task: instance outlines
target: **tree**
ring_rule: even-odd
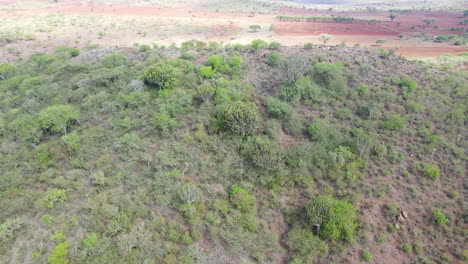
[[[224,63],[224,59],[219,55],[213,55],[208,58],[207,65],[212,67],[214,69],[212,70],[217,70],[221,69],[221,68]]]
[[[252,30],[252,31],[257,32],[261,29],[261,26],[257,25],[252,25],[248,27]]]
[[[318,37],[320,38],[318,39],[322,41],[324,45],[330,40],[332,39],[332,36],[328,34],[322,34]]]
[[[257,108],[255,104],[248,102],[241,102],[239,101],[228,104],[221,112],[223,122],[225,127],[232,132],[240,134],[243,137],[256,131],[260,125],[261,119],[260,115]]]
[[[440,210],[439,209],[435,209],[433,212],[434,221],[437,225],[441,225],[445,224],[449,222],[449,220],[445,214]]]
[[[268,45],[268,43],[266,41],[262,40],[253,40],[251,44],[253,50],[256,51],[260,50],[261,48],[269,46]]]
[[[212,66],[204,66],[206,67],[202,67],[199,69],[199,73],[201,77],[206,79],[207,78],[211,78],[215,74],[215,70],[213,70]]]
[[[431,23],[435,23],[437,20],[433,18],[426,18],[422,20],[427,24],[425,25],[430,25]]]
[[[397,15],[393,13],[392,12],[389,16],[389,17],[391,20],[392,22],[397,16]]]
[[[197,93],[200,98],[205,102],[209,101],[214,95],[214,94],[216,90],[211,84],[205,83],[204,83],[197,88]]]
[[[186,183],[181,186],[178,190],[178,195],[179,197],[184,203],[191,204],[195,202],[200,198],[201,194],[201,192],[198,187],[191,183]]]
[[[313,234],[310,230],[304,229],[297,227],[293,227],[288,233],[286,239],[286,244],[292,249],[293,253],[293,262],[289,263],[313,263],[314,258],[318,256],[322,256],[328,254],[328,245],[318,237]]]
[[[67,129],[71,123],[79,118],[80,113],[74,106],[70,105],[54,105],[48,107],[40,112],[38,119],[40,124],[43,129],[48,130],[55,132],[61,133],[62,132],[67,136]]]
[[[324,238],[335,240],[339,240],[350,241],[354,238],[353,234],[354,230],[357,226],[357,221],[356,210],[354,206],[345,201],[335,200],[331,195],[323,195],[311,199],[306,206],[306,210],[311,224],[316,228],[318,235]]]
[[[284,164],[284,157],[281,152],[279,146],[274,142],[269,139],[265,136],[256,136],[252,137],[249,137],[246,142],[242,145],[242,151],[243,155],[247,157],[254,165],[265,170],[276,170],[281,168]]]
[[[386,42],[386,39],[380,39],[376,41],[377,46],[378,45],[381,45]]]
[[[295,54],[290,56],[286,59],[281,62],[280,67],[280,72],[285,80],[285,82],[289,84],[293,84],[302,77],[310,70],[311,64],[310,60],[308,58],[298,54]]]
[[[67,264],[69,263],[68,256],[69,245],[68,242],[62,242],[57,245],[48,257],[48,260],[50,264]]]
[[[231,201],[236,207],[238,209],[243,212],[248,213],[255,213],[257,209],[256,206],[256,201],[255,197],[249,194],[244,188],[237,186],[235,186],[231,191],[229,195]]]
[[[160,62],[153,65],[147,69],[144,75],[145,82],[150,85],[159,89],[171,89],[175,87],[179,83],[179,79],[182,73],[178,69],[171,65],[167,63]]]

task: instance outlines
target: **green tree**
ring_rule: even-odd
[[[48,107],[40,112],[38,118],[40,124],[43,129],[59,133],[63,132],[67,136],[67,129],[71,123],[79,118],[80,113],[74,106],[70,105],[54,105]]]
[[[403,128],[406,126],[407,120],[403,117],[397,114],[390,114],[386,119],[379,124],[379,126],[387,130],[395,131]]]
[[[147,84],[151,86],[155,87],[159,89],[171,89],[177,86],[179,82],[179,78],[181,77],[181,73],[179,69],[167,63],[159,62],[149,67],[144,74],[144,79]]]
[[[297,227],[293,227],[288,233],[286,239],[286,243],[293,252],[293,264],[295,260],[298,263],[313,263],[314,258],[328,254],[328,245],[318,237],[313,234],[310,230],[304,229]]]
[[[332,36],[328,34],[322,34],[319,36],[319,40],[323,42],[324,45],[330,40],[332,39]]]
[[[426,177],[433,180],[436,180],[440,178],[440,171],[439,167],[434,164],[425,164],[424,166],[423,164],[424,176]]]
[[[214,71],[220,70],[224,63],[224,59],[219,55],[213,55],[208,58],[207,65],[212,67]]]
[[[242,147],[242,151],[243,155],[247,157],[254,165],[259,167],[265,170],[275,170],[283,167],[284,163],[284,156],[279,147],[276,143],[272,141],[265,136],[254,136],[248,138],[246,142],[243,143]]]
[[[310,60],[308,58],[298,54],[294,54],[283,60],[280,66],[280,71],[286,83],[290,84],[294,84],[296,82],[302,77],[310,70],[311,64]]]
[[[256,206],[256,201],[255,197],[249,194],[244,188],[237,186],[235,186],[231,191],[229,195],[231,201],[236,207],[238,209],[243,212],[250,213],[255,213],[257,209]]]
[[[257,25],[252,25],[248,27],[252,30],[252,31],[257,32],[261,29],[261,26]]]
[[[275,67],[279,65],[280,65],[281,61],[281,57],[278,53],[274,52],[270,52],[272,53],[268,54],[268,64],[271,66]]]
[[[433,212],[434,222],[438,225],[442,225],[448,223],[449,221],[447,217],[441,210],[437,209],[436,208]]]
[[[205,78],[209,78],[213,77],[214,73],[215,75],[215,70],[210,66],[204,66],[206,67],[202,67],[199,69],[199,73],[201,77]]]
[[[221,113],[223,122],[225,127],[232,132],[237,133],[243,136],[254,133],[258,128],[260,126],[261,118],[257,108],[255,104],[248,102],[241,102],[240,101],[231,103],[224,107]]]
[[[68,256],[69,246],[68,242],[61,242],[63,243],[59,243],[50,254],[48,257],[48,260],[50,264],[67,264],[69,263]]]
[[[354,230],[357,226],[357,216],[355,207],[347,202],[339,200],[335,200],[331,195],[323,195],[311,199],[307,205],[306,208],[310,223],[315,226],[319,235],[324,238],[335,240],[339,240],[350,241],[354,239]]]
[[[179,197],[184,203],[191,204],[195,202],[200,198],[201,194],[201,192],[198,187],[191,183],[187,183],[178,188],[178,195]]]
[[[49,190],[45,199],[48,208],[54,208],[57,203],[63,203],[67,199],[66,190],[52,189],[50,190]]]
[[[260,50],[260,49],[268,46],[268,43],[266,41],[262,40],[253,40],[251,44],[253,50],[256,51]]]

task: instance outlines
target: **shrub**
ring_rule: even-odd
[[[254,165],[266,170],[275,170],[280,168],[284,165],[283,156],[280,150],[278,145],[264,136],[256,136],[252,137],[249,137],[246,142],[242,145],[242,151],[243,155],[247,157]]]
[[[114,68],[123,64],[127,61],[127,57],[123,54],[119,53],[114,53],[104,58],[102,61],[103,66],[107,68]]]
[[[75,57],[79,55],[80,54],[80,50],[78,49],[77,49],[73,48],[75,49],[70,49],[69,53],[71,57]]]
[[[408,243],[404,243],[406,244],[403,244],[401,248],[402,248],[403,251],[407,253],[411,253],[413,249],[412,245]]]
[[[197,88],[197,93],[200,98],[205,102],[209,101],[214,95],[216,90],[211,84],[206,83],[201,85]]]
[[[437,225],[441,225],[445,224],[449,222],[449,220],[445,214],[441,211],[439,209],[435,209],[433,212],[433,215],[434,221]]]
[[[24,224],[23,220],[22,220],[18,218],[14,219],[9,219],[0,225],[0,242],[6,241],[10,240],[14,238],[14,233],[21,229],[22,228]]]
[[[251,44],[252,49],[257,52],[258,51],[262,48],[267,47],[268,45],[268,43],[266,41],[262,40],[253,40]]]
[[[274,52],[272,52],[268,54],[268,64],[273,67],[280,65],[281,61],[281,57],[278,53]]]
[[[312,49],[314,46],[314,44],[312,43],[305,43],[304,45],[304,49]]]
[[[265,103],[267,107],[268,111],[273,117],[280,118],[288,116],[292,111],[292,109],[290,105],[274,97],[269,96],[265,99]]]
[[[282,99],[292,104],[292,105],[296,105],[300,101],[302,96],[302,92],[300,89],[300,87],[293,84],[284,84],[279,87],[279,94]]]
[[[253,213],[256,212],[256,198],[251,195],[243,188],[238,186],[235,186],[231,191],[229,195],[231,201],[236,207],[238,209],[243,212],[249,213]]]
[[[309,230],[304,229],[296,227],[293,227],[288,233],[286,239],[286,243],[293,252],[293,259],[301,263],[313,263],[314,258],[326,255],[328,252],[328,245],[317,237]]]
[[[211,66],[204,66],[206,67],[202,67],[199,69],[199,73],[201,77],[205,78],[209,78],[214,77],[212,76],[216,73],[215,72]]]
[[[151,50],[151,46],[146,44],[143,44],[139,46],[139,51],[142,52],[147,52]]]
[[[379,126],[384,129],[394,131],[399,130],[405,127],[407,122],[407,120],[403,117],[397,114],[392,114],[388,116],[387,117],[384,121],[380,122]]]
[[[367,262],[372,262],[373,260],[373,256],[371,252],[366,250],[365,249],[362,253],[361,257],[363,258],[361,259]]]
[[[257,108],[255,104],[248,102],[239,102],[241,101],[228,104],[221,112],[222,120],[225,128],[235,133],[237,133],[243,136],[254,133],[258,128],[260,126],[261,118]]]
[[[282,62],[280,66],[280,72],[282,76],[286,83],[290,84],[294,84],[310,70],[311,63],[308,58],[297,54],[290,56],[284,60]]]
[[[243,61],[241,57],[237,55],[233,56],[229,62],[229,65],[235,70],[240,70],[242,65]]]
[[[39,113],[38,120],[42,128],[49,131],[67,134],[67,129],[71,123],[79,118],[80,113],[74,106],[70,105],[54,105],[46,108]]]
[[[181,186],[178,190],[178,195],[179,197],[184,203],[191,204],[195,202],[200,198],[201,194],[201,192],[198,187],[191,183],[186,183]]]
[[[269,44],[269,48],[275,50],[279,50],[281,47],[282,46],[281,43],[274,41]]]
[[[311,199],[306,206],[306,210],[309,217],[309,222],[317,228],[317,232],[321,237],[334,240],[339,240],[350,241],[354,239],[354,230],[357,226],[357,219],[356,210],[354,206],[345,201],[335,200],[331,195],[323,195]]]
[[[308,127],[307,131],[313,141],[317,141],[326,144],[330,146],[335,146],[339,144],[342,139],[341,132],[334,125],[330,124],[327,120],[319,119],[314,122]]]
[[[318,63],[314,65],[313,69],[313,73],[314,79],[317,83],[317,84],[322,85],[328,87],[332,81],[342,78],[343,72],[343,64],[339,62],[335,63]]]
[[[179,82],[179,80],[181,73],[178,69],[171,65],[163,62],[159,62],[149,67],[144,74],[144,79],[147,84],[151,86],[155,87],[159,89],[171,89],[177,86]]]
[[[69,245],[68,242],[61,242],[63,243],[59,243],[50,254],[48,258],[49,263],[52,264],[67,264],[69,263],[68,256]]]
[[[213,70],[217,70],[221,69],[221,68],[224,63],[224,59],[219,55],[213,55],[208,58],[207,65],[212,67]]]
[[[49,190],[45,199],[48,208],[54,208],[57,203],[63,203],[67,199],[66,190],[52,189],[50,190]]]
[[[440,169],[434,164],[425,164],[427,165],[423,165],[424,173],[425,177],[430,178],[428,179],[436,180],[440,178]]]
[[[167,114],[158,112],[153,115],[153,119],[152,122],[155,128],[164,136],[169,136],[173,134],[173,133],[177,128],[179,124],[177,119],[173,118]]]

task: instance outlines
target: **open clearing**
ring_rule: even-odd
[[[398,15],[392,22],[387,11],[332,11],[301,8],[281,8],[272,14],[258,14],[209,11],[198,5],[184,6],[183,2],[176,1],[169,5],[163,2],[157,4],[142,2],[126,3],[71,1],[53,3],[41,0],[22,2],[11,0],[0,0],[0,8],[1,23],[0,28],[0,43],[6,47],[0,51],[1,61],[10,61],[19,56],[26,57],[35,52],[46,52],[60,46],[69,46],[81,48],[93,45],[108,46],[127,46],[135,44],[164,45],[178,44],[191,39],[197,39],[208,42],[215,41],[225,43],[235,43],[246,44],[255,39],[261,39],[280,42],[285,45],[302,45],[309,42],[319,43],[318,35],[325,33],[332,35],[331,45],[343,44],[392,49],[399,48],[398,53],[404,56],[414,58],[440,56],[448,53],[457,54],[466,51],[466,47],[456,46],[450,43],[436,43],[430,40],[411,37],[423,31],[429,37],[440,35],[462,35],[466,30],[466,26],[457,24],[463,17],[463,11],[421,11],[405,12]],[[299,16],[324,16],[347,17],[369,20],[373,19],[383,21],[379,23],[347,23],[284,22],[277,19],[278,15]],[[423,18],[433,18],[437,21],[432,25],[425,25]],[[252,25],[260,25],[262,29],[254,33],[248,29]],[[385,39],[383,44],[377,46],[375,41]],[[455,27],[464,29],[455,31],[449,29]],[[405,34],[403,39],[397,38],[401,34]]]

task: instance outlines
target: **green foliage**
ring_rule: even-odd
[[[24,226],[24,222],[22,219],[16,218],[14,219],[9,219],[4,222],[0,225],[0,242],[7,241],[12,239],[16,236],[15,235],[14,233],[18,231]]]
[[[328,254],[328,245],[316,236],[309,230],[296,227],[293,227],[288,233],[286,238],[286,242],[289,247],[293,250],[293,260],[299,263],[312,263],[315,258]]]
[[[249,194],[244,188],[238,186],[234,186],[236,187],[233,187],[229,194],[230,199],[233,205],[238,209],[243,212],[248,213],[255,213],[257,209],[256,205],[256,201],[255,197]]]
[[[169,136],[174,132],[175,132],[179,124],[178,120],[165,113],[156,112],[153,116],[152,122],[155,128],[164,136]]]
[[[48,262],[51,264],[68,264],[69,262],[68,258],[69,252],[69,247],[70,247],[68,242],[62,242],[57,245],[49,255],[48,258]]]
[[[404,252],[409,253],[411,253],[413,249],[412,245],[408,243],[406,243],[402,245],[401,248]]]
[[[347,202],[339,200],[335,200],[331,195],[323,195],[311,199],[307,205],[306,210],[309,217],[309,222],[313,225],[317,227],[319,235],[325,239],[351,241],[354,239],[354,230],[357,226],[357,219],[356,210],[353,205],[352,205]]]
[[[400,130],[406,127],[407,119],[397,114],[389,114],[384,121],[380,122],[379,126],[384,129],[392,131],[395,131]]]
[[[80,54],[80,50],[78,49],[70,49],[69,53],[71,57],[75,57],[79,55]]]
[[[425,164],[424,166],[423,164],[424,176],[432,180],[436,180],[440,178],[440,169],[434,164]]]
[[[126,63],[127,62],[127,58],[124,54],[120,53],[114,53],[110,55],[105,57],[102,61],[103,66],[107,68],[114,68],[122,65]]]
[[[310,60],[302,55],[294,54],[283,60],[280,66],[280,72],[284,80],[288,84],[294,84],[310,70],[311,64]]]
[[[261,28],[261,26],[257,25],[252,25],[248,27],[250,28],[248,29],[250,29],[255,32],[258,32]]]
[[[224,107],[221,112],[221,117],[225,127],[230,131],[245,136],[254,133],[258,128],[260,126],[261,118],[257,108],[255,104],[248,102],[233,102]]]
[[[367,262],[372,262],[373,260],[373,256],[371,252],[366,250],[365,249],[362,253],[361,257],[362,259],[363,260]]]
[[[53,189],[52,189],[47,192],[45,199],[45,203],[46,202],[48,208],[54,208],[57,203],[64,203],[67,198],[66,191],[67,190]]]
[[[213,70],[212,66],[204,66],[206,67],[202,67],[199,69],[199,73],[202,78],[212,78],[214,76],[215,72],[215,70]]]
[[[261,168],[265,170],[275,170],[279,169],[284,166],[283,156],[280,149],[276,143],[270,140],[264,136],[254,136],[249,138],[242,144],[242,153],[256,166]]]
[[[443,225],[449,222],[449,220],[445,214],[440,210],[439,209],[435,209],[433,212],[433,216],[434,222],[438,225]]]
[[[279,50],[281,47],[282,46],[281,43],[274,41],[269,44],[269,48],[275,50]]]
[[[268,45],[268,43],[266,41],[262,40],[253,40],[251,44],[252,49],[257,52],[258,51],[262,48],[267,47]]]
[[[242,66],[243,61],[241,57],[237,55],[236,55],[232,57],[229,62],[229,66],[236,71],[240,70]]]
[[[313,72],[314,80],[320,85],[327,87],[329,87],[333,82],[334,81],[338,79],[342,79],[343,73],[343,66],[342,64],[338,62],[339,63],[319,63],[315,64],[313,68]]]
[[[215,94],[216,90],[212,85],[208,83],[204,83],[197,88],[197,95],[205,102],[206,102],[213,98],[214,94]]]
[[[290,105],[274,97],[269,96],[265,99],[265,103],[269,112],[271,116],[278,118],[282,118],[288,116],[292,111],[292,109]]]
[[[207,65],[212,67],[212,69],[216,71],[221,69],[221,68],[224,63],[224,59],[219,55],[213,55],[208,58]]]
[[[272,52],[268,54],[268,64],[273,67],[276,67],[280,65],[281,61],[281,57],[278,53],[274,52]]]
[[[4,80],[9,78],[12,77],[16,70],[16,67],[12,66],[14,65],[6,64],[0,64],[0,80]]]
[[[178,195],[179,197],[184,203],[191,204],[195,202],[200,198],[201,194],[201,192],[198,187],[191,183],[186,183],[181,186],[178,190]]]
[[[83,241],[83,245],[84,245],[86,249],[90,250],[94,249],[99,239],[99,237],[97,233],[90,233],[89,235],[88,233]]]
[[[147,84],[159,89],[173,89],[178,85],[181,74],[180,70],[169,64],[164,62],[160,62],[155,64],[148,68],[144,74],[144,79]]]
[[[74,106],[70,105],[52,105],[43,110],[39,113],[38,120],[40,125],[44,130],[54,132],[62,133],[67,134],[67,129],[71,124],[72,122],[76,120],[80,117],[80,113]]]

